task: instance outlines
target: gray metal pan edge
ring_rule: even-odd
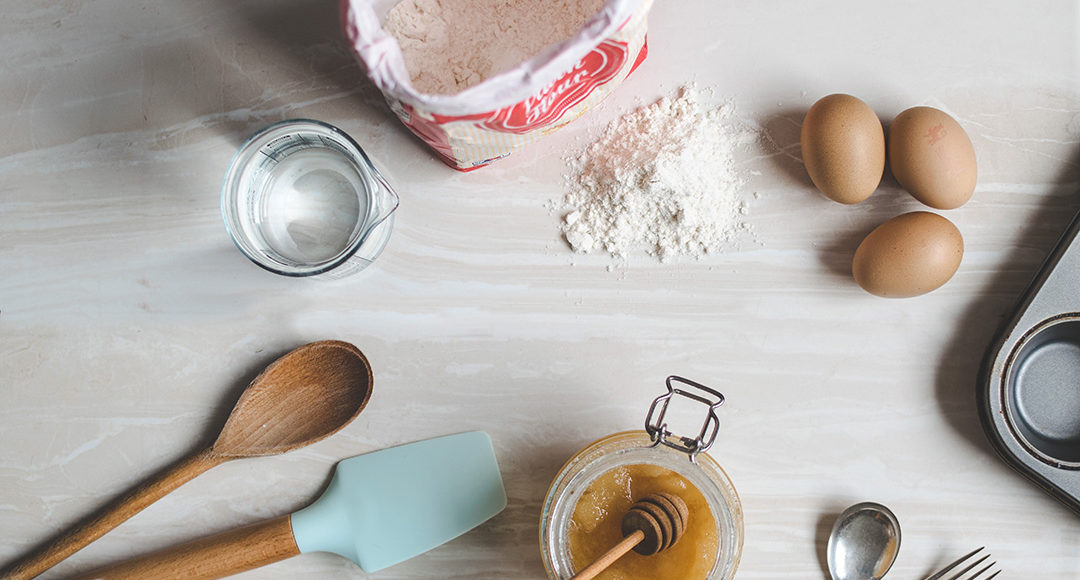
[[[1080,514],[1080,457],[1057,458],[1054,448],[1044,452],[1054,441],[1038,439],[1039,433],[1031,433],[1022,415],[1024,400],[1016,401],[1019,380],[1046,378],[1047,372],[1024,373],[1024,358],[1043,344],[1054,346],[1051,341],[1036,338],[1048,328],[1068,328],[1063,335],[1068,348],[1080,347],[1080,239],[1080,214],[1078,214],[1022,296],[1011,319],[1005,324],[987,352],[980,371],[977,398],[983,428],[994,447],[1006,462],[1072,509]],[[1041,387],[1026,389],[1036,392],[1034,406],[1052,404],[1052,399],[1059,395],[1067,402],[1080,401],[1080,382],[1067,392],[1054,393],[1052,384],[1049,391]],[[1073,421],[1068,428],[1077,430],[1076,437],[1080,437],[1080,416],[1073,418],[1059,417],[1055,420]],[[1080,363],[1067,370],[1070,377],[1080,375]],[[1053,410],[1065,414],[1069,409]]]

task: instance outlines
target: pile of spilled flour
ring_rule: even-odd
[[[612,122],[598,139],[578,157],[569,159],[568,190],[561,209],[567,211],[561,228],[573,251],[586,253],[601,250],[623,259],[629,251],[641,249],[663,261],[682,255],[698,258],[727,246],[739,232],[751,229],[744,219],[748,207],[738,191],[745,182],[736,169],[735,151],[755,139],[754,132],[736,127],[730,102],[714,108],[702,106],[700,93],[692,87],[683,87],[672,97],[667,97]]]
[[[402,0],[389,11],[382,27],[397,39],[413,86],[419,92],[430,94],[453,94],[475,85],[492,76],[511,69],[538,54],[547,46],[568,39],[581,30],[587,20],[598,13],[603,6],[603,0]]]

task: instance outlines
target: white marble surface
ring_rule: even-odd
[[[198,445],[216,431],[244,381],[280,352],[312,340],[339,337],[366,351],[376,371],[375,396],[360,419],[332,438],[290,455],[226,463],[191,482],[51,571],[49,579],[289,511],[307,503],[324,483],[335,460],[389,445],[469,429],[485,429],[495,440],[510,500],[507,510],[475,532],[371,578],[542,578],[536,530],[541,499],[555,471],[578,447],[612,431],[638,427],[665,376],[674,372],[714,385],[729,396],[714,456],[727,468],[745,503],[746,541],[739,579],[823,578],[825,536],[837,512],[853,502],[875,499],[892,507],[904,526],[903,546],[890,578],[913,578],[975,546],[988,545],[1011,578],[1080,578],[1080,519],[999,461],[981,432],[973,402],[976,366],[999,323],[1080,205],[1080,19],[1075,2],[743,2],[700,0],[657,2],[650,19],[650,59],[605,105],[563,132],[488,169],[461,175],[443,166],[391,117],[339,38],[334,1],[5,1],[0,25],[0,342],[0,562],[12,559]],[[571,256],[547,202],[562,195],[563,158],[623,111],[692,80],[735,102],[742,117],[764,129],[762,143],[743,158],[755,239],[708,259],[660,264],[641,255],[610,271],[606,256]],[[890,302],[864,294],[846,274],[854,246],[873,225],[918,205],[888,180],[871,200],[853,208],[833,204],[812,190],[798,157],[800,116],[821,95],[840,91],[859,95],[887,120],[906,107],[925,103],[951,112],[971,134],[980,162],[979,188],[970,204],[947,214],[964,234],[968,250],[957,276],[941,290],[920,298]],[[227,240],[218,209],[218,185],[232,153],[245,136],[268,122],[300,116],[322,119],[349,131],[391,175],[403,198],[391,244],[374,268],[342,282],[322,283],[274,277],[247,262]],[[365,574],[339,557],[314,553],[245,574],[243,578],[358,578]]]

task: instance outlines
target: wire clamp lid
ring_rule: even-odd
[[[667,392],[653,400],[646,419],[646,430],[652,439],[654,445],[662,444],[666,446],[688,454],[692,462],[696,455],[709,449],[715,441],[719,427],[719,420],[715,411],[725,402],[725,397],[717,391],[699,383],[673,375],[666,378]],[[708,412],[701,429],[695,438],[686,437],[673,434],[664,419],[670,403],[676,395],[684,397],[707,406]],[[673,381],[694,389],[673,386]]]

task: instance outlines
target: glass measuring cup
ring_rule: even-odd
[[[238,150],[229,167],[223,184],[221,201],[223,216],[230,237],[241,252],[257,265],[276,274],[298,277],[339,278],[360,271],[374,261],[388,242],[399,198],[357,143],[340,129],[323,122],[305,119],[295,119],[276,123],[256,133]]]

